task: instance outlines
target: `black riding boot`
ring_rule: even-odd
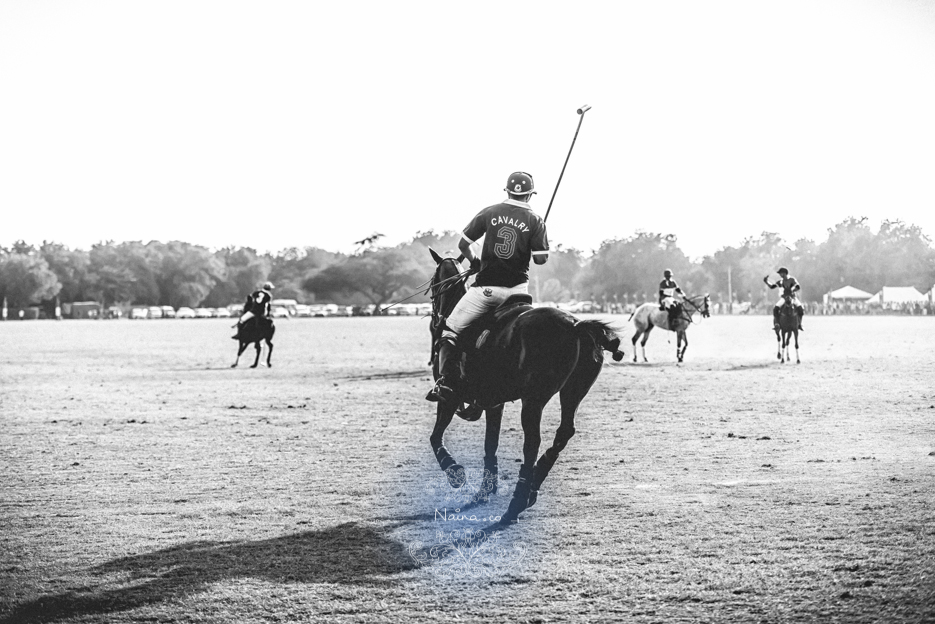
[[[461,385],[461,350],[453,339],[442,339],[439,351],[439,376],[434,387],[426,396],[426,400],[435,402],[452,400],[456,397]]]
[[[780,310],[779,306],[774,306],[773,311],[773,319],[774,323],[773,328],[779,330],[780,326],[779,320]]]
[[[798,331],[800,331],[804,332],[804,330],[802,326],[802,321],[804,313],[804,310],[800,309],[797,312]]]

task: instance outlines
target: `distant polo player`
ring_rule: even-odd
[[[679,300],[675,298],[676,293],[684,298],[684,294],[673,278],[673,272],[669,269],[664,269],[664,279],[660,282],[659,289],[659,296],[660,310],[666,311],[668,315],[669,328],[674,328],[676,318],[679,312]]]
[[[263,284],[261,288],[255,291],[248,296],[245,302],[242,314],[235,325],[231,326],[237,328],[237,332],[232,338],[237,339],[239,334],[240,328],[249,320],[254,317],[266,319],[270,319],[272,297],[271,292],[274,288],[273,284],[268,281]]]
[[[782,288],[782,294],[779,300],[773,309],[774,329],[779,329],[779,319],[781,307],[785,303],[785,298],[789,298],[790,302],[794,307],[798,322],[798,330],[803,332],[802,323],[802,318],[804,314],[804,308],[797,297],[797,293],[801,288],[795,277],[789,275],[788,269],[784,267],[780,267],[777,271],[781,278],[774,283],[770,283],[766,275],[763,280],[770,289]]]
[[[463,231],[459,249],[477,274],[474,284],[460,300],[446,320],[438,356],[440,377],[425,398],[430,401],[455,401],[462,390],[461,352],[458,337],[473,321],[488,311],[494,309],[513,294],[528,294],[528,273],[530,257],[537,265],[547,262],[549,249],[545,223],[531,208],[528,203],[535,191],[532,176],[524,172],[515,172],[509,176],[505,190],[509,197],[502,202],[483,209],[475,216]],[[480,260],[474,255],[471,245],[481,237],[485,237]]]

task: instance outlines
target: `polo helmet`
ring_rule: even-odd
[[[527,195],[536,193],[532,176],[524,172],[514,172],[509,177],[506,186],[504,190],[513,195]]]

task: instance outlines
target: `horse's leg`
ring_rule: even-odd
[[[457,405],[450,401],[441,401],[437,403],[436,422],[430,437],[430,442],[440,467],[446,474],[450,485],[456,489],[463,486],[466,478],[463,466],[459,465],[444,446],[443,439],[445,431],[452,421]]]
[[[798,330],[795,330],[794,333],[795,347],[796,359],[796,363],[799,364],[800,363],[799,354],[798,334]]]
[[[777,341],[777,359],[782,361],[782,344],[781,333],[779,329],[775,330]]]
[[[528,507],[535,464],[541,440],[540,428],[542,412],[547,401],[542,399],[529,397],[523,399],[521,421],[524,433],[523,462],[520,469],[518,481],[508,508],[500,521],[505,524],[517,522],[519,514]]]
[[[685,338],[685,333],[680,330],[676,330],[677,338],[677,353],[676,351],[677,358],[677,362],[681,363],[683,359],[682,343]]]
[[[637,342],[640,337],[643,333],[643,330],[637,329],[636,333],[635,333],[632,338],[633,354],[634,352],[633,361],[634,363],[638,362],[637,351]]]
[[[650,325],[644,332],[642,340],[640,344],[642,351],[643,361],[648,362],[645,352],[645,345],[649,337],[650,333],[654,326]]]
[[[255,344],[256,353],[256,357],[254,362],[251,366],[251,368],[257,368],[258,364],[261,354],[261,350],[262,348],[260,340],[257,340]]]
[[[265,341],[268,347],[268,352],[266,362],[268,368],[271,368],[271,357],[273,349],[273,344],[268,337]]]
[[[485,443],[484,472],[480,495],[485,499],[490,494],[495,494],[498,490],[498,464],[497,453],[499,442],[503,410],[503,404],[485,410],[486,420]]]
[[[561,414],[561,421],[552,445],[537,461],[532,482],[528,507],[536,502],[539,488],[549,473],[561,452],[575,433],[574,420],[579,405],[590,389],[600,373],[601,364],[589,359],[582,358],[579,362],[577,367],[560,392]]]
[[[236,368],[238,365],[240,357],[246,348],[248,343],[240,342],[237,356],[234,364],[231,365],[231,368]]]

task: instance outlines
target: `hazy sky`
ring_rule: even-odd
[[[48,239],[83,248],[102,240],[183,240],[213,247],[248,245],[263,251],[303,245],[348,252],[355,240],[379,231],[388,245],[402,242],[420,230],[461,229],[479,209],[502,200],[506,176],[515,169],[533,173],[539,192],[532,206],[544,214],[578,122],[577,107],[591,104],[548,221],[551,242],[591,250],[605,239],[630,236],[637,230],[677,234],[682,248],[695,258],[768,229],[791,241],[804,237],[823,240],[827,228],[851,215],[906,220],[935,237],[935,3],[905,0],[681,2],[421,2],[45,1],[3,0],[0,14],[0,244]]]

